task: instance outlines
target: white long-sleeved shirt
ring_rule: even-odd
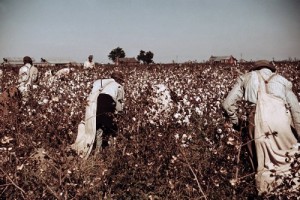
[[[18,87],[21,92],[26,92],[29,88],[31,86],[37,81],[38,75],[38,69],[34,66],[28,63],[27,63],[19,69],[19,80],[18,78],[19,85]]]
[[[236,103],[243,98],[247,101],[256,104],[257,99],[257,95],[259,83],[259,79],[258,75],[256,71],[252,71],[243,75],[238,78],[236,83],[222,104],[230,119],[234,124],[238,124],[238,119],[236,111],[237,109]],[[300,137],[300,106],[298,100],[296,96],[292,90],[292,83],[280,75],[276,74],[271,79],[268,83],[267,86],[268,93],[277,97],[283,100],[290,107],[293,121],[295,128]],[[264,68],[258,71],[261,75],[264,80],[267,80],[274,74],[270,69]]]
[[[91,69],[95,67],[95,63],[93,61],[91,62],[89,61],[85,61],[84,64],[84,69],[89,69],[90,68]]]

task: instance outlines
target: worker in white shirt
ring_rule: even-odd
[[[93,55],[89,55],[88,60],[84,62],[84,69],[93,69],[95,67],[95,63],[93,61]]]
[[[267,60],[258,60],[248,73],[240,76],[235,84],[222,104],[235,130],[241,131],[241,125],[246,125],[238,116],[238,101],[243,100],[248,101],[248,121],[245,122],[248,124],[248,140],[247,144],[250,161],[254,171],[256,172],[256,183],[259,193],[267,192],[276,188],[276,181],[272,173],[273,169],[279,174],[285,174],[290,168],[290,162],[293,156],[300,153],[298,148],[297,137],[300,138],[300,108],[298,100],[292,89],[292,83],[281,75],[277,74],[275,66]]]
[[[32,60],[29,56],[25,56],[23,59],[24,65],[19,70],[19,77],[18,81],[19,83],[18,88],[22,95],[23,100],[27,101],[29,91],[33,88],[34,88],[34,84],[36,84],[38,79],[38,69],[33,65],[33,61]]]

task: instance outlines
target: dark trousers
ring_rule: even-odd
[[[255,143],[254,136],[255,138],[255,114],[256,106],[248,106],[250,107],[246,108],[247,112],[247,121],[242,125],[241,130],[243,143],[245,144],[243,148],[242,147],[243,151],[247,152],[247,159],[251,166],[253,172],[256,172],[257,168],[257,157]]]
[[[103,133],[102,138],[102,147],[106,147],[108,144],[108,140],[110,136],[116,136],[116,135],[118,128],[116,123],[114,120],[114,113],[116,109],[116,105],[115,102],[111,96],[106,94],[99,94],[97,101],[96,121],[96,130],[101,129],[102,129]]]

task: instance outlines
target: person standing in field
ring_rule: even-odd
[[[91,150],[94,145],[94,141],[96,140],[96,150],[97,152],[100,148],[104,148],[108,146],[108,141],[111,136],[115,137],[118,130],[117,125],[115,121],[115,114],[123,110],[124,96],[124,89],[123,85],[124,81],[124,77],[122,73],[118,71],[112,72],[111,78],[105,79],[100,79],[95,81],[91,92],[88,98],[88,104],[86,108],[85,118],[84,122],[79,124],[78,130],[78,134],[76,140],[74,144],[72,144],[72,148],[76,150],[78,154],[85,158],[89,156]]]
[[[88,60],[84,62],[84,69],[93,69],[95,67],[95,63],[93,61],[93,55],[89,55]]]
[[[26,101],[29,95],[29,93],[31,89],[36,87],[36,85],[38,78],[38,69],[33,65],[33,61],[32,60],[29,56],[25,56],[23,59],[24,65],[19,70],[18,88],[20,92],[22,95],[23,100],[25,100]]]
[[[266,192],[276,187],[270,183],[276,183],[275,179],[271,175],[273,169],[279,173],[286,172],[290,167],[290,163],[286,163],[287,155],[292,157],[295,153],[299,153],[297,139],[300,139],[300,106],[297,98],[292,89],[292,83],[282,76],[276,73],[276,69],[269,61],[263,60],[258,60],[248,73],[240,76],[224,101],[222,105],[226,112],[235,129],[240,130],[242,120],[239,119],[237,113],[237,102],[243,99],[249,103],[248,130],[249,141],[247,144],[251,163],[253,168],[256,173],[256,183],[259,193]]]

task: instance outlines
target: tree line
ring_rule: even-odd
[[[147,64],[154,63],[153,60],[154,54],[150,51],[147,52],[143,50],[140,50],[139,56],[138,54],[137,57],[136,57],[139,62],[144,62],[142,63]],[[109,53],[108,58],[114,62],[117,62],[118,58],[125,58],[126,54],[124,50],[122,48],[118,47],[114,49]]]

